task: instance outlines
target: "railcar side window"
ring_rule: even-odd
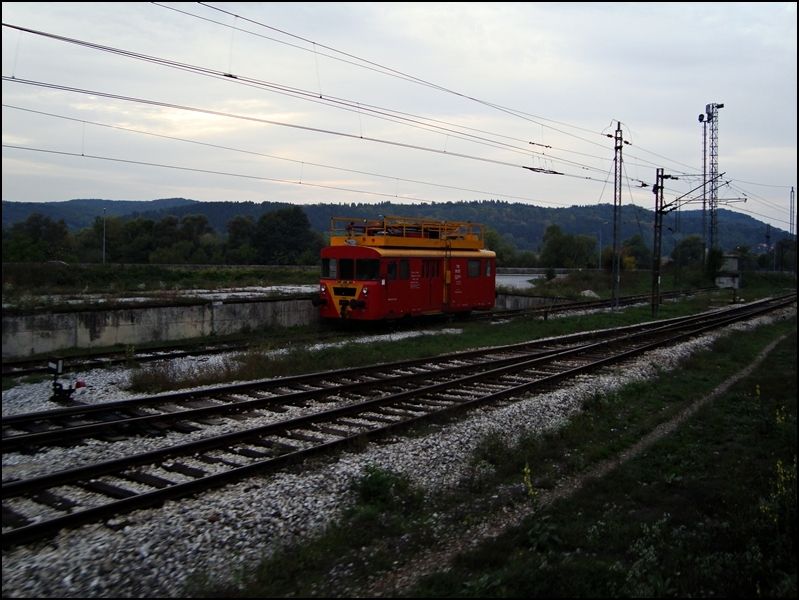
[[[468,260],[468,277],[479,277],[481,272],[481,260]]]
[[[423,270],[422,274],[423,278],[427,278],[432,279],[439,277],[439,262],[432,260],[423,260]]]
[[[322,278],[329,279],[336,279],[337,275],[337,259],[333,258],[322,258]]]
[[[492,267],[491,260],[486,260],[486,271],[485,273],[486,277],[491,277],[492,271]]]
[[[360,259],[356,261],[356,273],[355,280],[375,280],[379,278],[379,260],[367,259]]]
[[[387,280],[397,280],[397,262],[388,262],[387,265]]]
[[[410,267],[408,259],[401,259],[399,265],[399,277],[402,281],[410,278]]]
[[[339,259],[339,270],[340,274],[339,279],[342,280],[354,280],[354,259]]]

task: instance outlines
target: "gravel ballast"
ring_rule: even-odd
[[[17,597],[176,597],[185,594],[186,586],[206,581],[234,583],[238,575],[252,569],[265,556],[284,545],[323,531],[352,501],[351,485],[369,465],[407,475],[418,486],[430,491],[453,487],[470,474],[469,458],[480,439],[487,434],[499,432],[510,442],[525,433],[546,431],[561,426],[592,395],[611,392],[630,382],[648,379],[675,368],[691,354],[708,347],[718,336],[748,330],[780,318],[772,314],[673,347],[649,353],[633,363],[609,369],[551,393],[530,396],[500,408],[475,410],[458,422],[431,429],[424,437],[375,442],[359,453],[342,453],[303,473],[293,471],[252,478],[194,498],[168,502],[161,509],[142,510],[110,520],[108,524],[94,524],[63,532],[55,539],[12,549],[3,553],[3,595]],[[50,381],[37,384],[21,385],[3,393],[3,414],[47,408],[36,404],[49,395]],[[117,400],[129,395],[119,389],[128,379],[122,371],[85,374],[92,401]],[[99,442],[82,448],[52,450],[46,458],[48,471],[74,465],[78,459],[69,452],[87,453],[96,458],[108,449],[109,444]],[[12,454],[4,458],[3,471],[33,472],[42,466],[26,463],[24,455]],[[779,314],[795,315],[793,308]],[[144,441],[135,440],[139,452]],[[101,377],[117,382],[102,382]]]

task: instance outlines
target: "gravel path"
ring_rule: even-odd
[[[369,465],[407,475],[415,484],[429,491],[452,487],[469,475],[469,458],[479,439],[489,432],[502,432],[510,442],[527,432],[556,429],[581,407],[583,399],[601,392],[609,392],[629,382],[651,378],[663,370],[673,369],[689,355],[710,345],[718,333],[647,355],[632,365],[611,369],[552,393],[525,398],[503,408],[476,410],[462,421],[434,430],[424,437],[371,444],[361,453],[344,453],[305,473],[287,472],[249,479],[191,499],[168,503],[161,510],[142,510],[113,520],[116,531],[102,524],[87,525],[75,530],[65,531],[52,541],[20,547],[3,553],[3,596],[20,597],[180,597],[188,584],[210,580],[227,582],[234,588],[237,577],[253,568],[267,553],[325,529],[353,500],[349,486]],[[25,393],[49,394],[49,383],[18,387],[3,393],[3,413],[9,405],[32,407],[24,399]],[[742,331],[780,318],[771,315],[726,329]],[[26,469],[24,457],[11,454],[2,468]],[[86,379],[95,398],[101,393],[89,374]],[[124,374],[112,375],[124,386]],[[121,394],[108,392],[110,398],[118,399]],[[783,315],[795,314],[795,307]]]

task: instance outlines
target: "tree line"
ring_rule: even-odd
[[[71,233],[63,220],[57,221],[37,213],[3,231],[3,262],[43,262],[55,260],[72,263],[175,264],[229,264],[310,265],[318,263],[320,250],[325,243],[324,237],[313,229],[305,212],[300,207],[286,207],[263,214],[257,220],[251,216],[236,215],[227,222],[226,235],[217,234],[204,214],[166,215],[159,220],[141,217],[97,217],[91,226]],[[560,268],[602,268],[610,271],[613,257],[612,246],[599,247],[596,236],[566,233],[559,225],[548,225],[538,252],[517,250],[512,236],[505,237],[491,228],[486,228],[486,246],[496,252],[498,266]],[[741,269],[794,269],[796,262],[796,240],[781,239],[767,254],[753,254],[748,247],[737,247]],[[622,270],[649,269],[653,263],[652,251],[639,233],[620,243],[620,263]],[[698,236],[687,236],[677,244],[669,257],[677,268],[703,264],[703,240]],[[709,257],[711,269],[721,263],[720,252],[713,251]]]
[[[291,207],[264,214],[257,220],[247,216],[236,216],[227,223],[227,236],[220,236],[214,231],[205,215],[189,214],[179,218],[170,214],[158,220],[143,218],[97,217],[91,226],[71,234],[63,220],[55,221],[40,214],[32,214],[24,221],[3,230],[3,262],[43,262],[55,260],[71,263],[180,264],[265,264],[280,265],[317,263],[323,241],[322,235],[312,230],[304,211],[298,207]]]

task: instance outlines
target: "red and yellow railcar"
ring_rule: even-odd
[[[330,245],[322,250],[322,274],[318,298],[313,300],[320,308],[321,317],[330,319],[389,320],[409,316],[470,312],[492,309],[495,299],[495,253],[484,248],[483,226],[467,222],[445,222],[399,217],[389,217],[376,220],[336,218],[331,221]]]

